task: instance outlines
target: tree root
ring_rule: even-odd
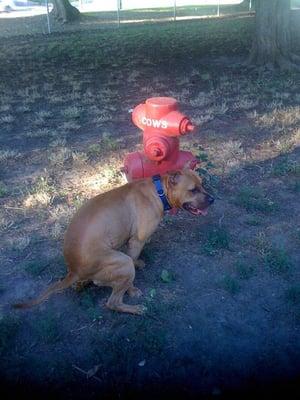
[[[251,54],[248,58],[243,64],[244,67],[257,68],[265,68],[266,70],[273,71],[279,68],[280,70],[285,71],[291,71],[300,72],[300,57],[292,53],[287,56],[280,55],[272,62],[265,62],[261,59],[257,55]]]

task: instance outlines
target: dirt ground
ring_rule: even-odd
[[[300,366],[300,206],[299,202],[300,184],[300,74],[244,68],[243,62],[250,44],[254,21],[249,17],[240,19],[124,27],[120,30],[105,29],[73,33],[13,37],[0,41],[0,275],[0,326],[1,388],[13,392],[68,398],[160,398],[170,395],[188,398],[256,395],[282,392],[292,398],[292,390],[299,390]],[[197,131],[182,140],[182,147],[193,151],[201,161],[200,174],[205,177],[207,187],[217,198],[207,217],[194,217],[181,210],[175,217],[167,214],[141,255],[147,266],[136,274],[136,285],[145,293],[141,301],[148,311],[141,317],[110,312],[104,305],[111,290],[91,286],[78,293],[72,288],[27,311],[11,310],[11,303],[36,296],[52,282],[64,276],[65,267],[62,255],[63,234],[71,216],[84,200],[125,182],[120,170],[125,154],[141,148],[141,134],[131,123],[130,109],[151,96],[174,96],[180,103],[181,108],[198,126]],[[294,18],[293,47],[299,53],[300,35]]]

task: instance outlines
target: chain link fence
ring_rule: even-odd
[[[54,19],[51,13],[53,6],[50,0],[26,0],[0,0],[0,37],[7,37],[30,34],[48,34],[52,33],[107,28],[119,28],[123,25],[165,22],[174,22],[184,20],[211,18],[223,18],[227,16],[252,15],[255,10],[255,0],[145,0],[141,1],[135,0],[76,0],[71,2],[81,13],[84,18],[79,22],[67,24],[61,24]],[[291,0],[292,8],[300,8],[300,0]]]

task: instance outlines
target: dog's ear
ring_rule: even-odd
[[[178,184],[179,181],[182,174],[182,172],[180,171],[176,171],[174,172],[170,172],[169,175],[169,180],[170,184],[174,186]]]

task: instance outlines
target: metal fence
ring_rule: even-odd
[[[218,17],[223,17],[227,15],[235,16],[241,14],[246,14],[255,10],[255,0],[142,0],[77,0],[71,1],[73,5],[79,9],[84,15],[93,16],[92,19],[84,21],[79,24],[61,24],[54,20],[51,14],[52,7],[51,0],[42,0],[33,2],[29,0],[9,0],[11,4],[19,4],[10,13],[0,12],[0,37],[14,36],[18,35],[42,33],[49,34],[55,32],[63,32],[90,29],[98,29],[109,26],[114,27],[120,27],[124,24],[141,23],[153,23],[167,21],[174,22],[182,20]],[[300,8],[300,0],[292,0],[292,8]],[[19,6],[23,3],[23,7]]]

